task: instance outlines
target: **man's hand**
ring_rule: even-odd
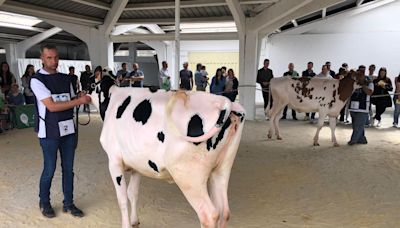
[[[81,91],[83,92],[78,93],[78,99],[77,99],[79,103],[79,105],[82,104],[87,104],[91,102],[91,99],[89,95],[87,95],[86,91]]]
[[[269,82],[263,82],[261,83],[265,86],[268,86],[269,84]]]

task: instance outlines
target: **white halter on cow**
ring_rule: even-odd
[[[238,148],[244,124],[244,110],[239,104],[230,102],[227,98],[203,92],[188,92],[180,91],[176,92],[144,88],[122,88],[115,86],[113,80],[103,80],[90,95],[93,103],[99,110],[104,121],[100,141],[109,158],[109,169],[116,190],[118,201],[122,215],[122,227],[130,227],[139,223],[137,212],[137,206],[140,175],[176,183],[196,212],[201,223],[202,227],[226,227],[230,214],[227,193],[228,184],[231,170]],[[125,182],[124,171],[131,171],[129,186]],[[130,219],[128,213],[128,197],[132,207]]]
[[[270,129],[268,133],[268,138],[272,138],[272,134],[276,134],[278,140],[282,139],[279,130],[279,121],[282,115],[283,108],[287,105],[292,108],[300,112],[319,112],[318,127],[314,139],[314,145],[318,146],[319,133],[324,123],[325,116],[329,116],[329,123],[331,130],[331,139],[335,146],[339,146],[336,139],[335,134],[336,121],[337,117],[349,98],[355,90],[365,83],[365,76],[355,71],[350,71],[342,80],[315,78],[293,78],[289,77],[273,78],[270,83],[270,93],[273,103],[272,107],[268,106],[266,112],[270,119]]]

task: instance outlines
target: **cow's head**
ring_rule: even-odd
[[[111,94],[109,92],[110,88],[115,84],[115,80],[110,76],[108,75],[104,75],[101,79],[100,81],[96,82],[91,85],[90,98],[91,96],[92,103],[100,113],[102,119],[104,120],[105,114],[106,111],[109,104]]]
[[[365,75],[361,72],[357,70],[358,71],[354,70],[350,70],[347,74],[346,78],[347,77],[348,77],[352,79],[358,87],[366,84],[366,79]]]

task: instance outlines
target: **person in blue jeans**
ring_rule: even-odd
[[[349,140],[348,145],[361,144],[368,144],[367,140],[365,136],[365,124],[369,116],[370,100],[370,96],[373,92],[374,86],[370,80],[366,80],[365,84],[360,88],[355,90],[350,98],[350,102],[349,109],[352,119],[352,128],[353,130],[350,141]]]
[[[75,150],[77,141],[73,119],[73,108],[76,106],[90,103],[90,97],[84,94],[73,100],[75,96],[70,76],[57,72],[59,56],[55,46],[47,44],[41,47],[41,58],[43,66],[32,78],[30,82],[31,88],[36,98],[35,101],[36,108],[35,119],[36,124],[35,130],[38,134],[39,141],[43,152],[44,164],[39,187],[39,206],[42,213],[45,217],[50,218],[55,217],[55,213],[50,203],[50,189],[57,162],[57,152],[60,151],[62,171],[62,187],[64,195],[63,207],[63,211],[70,213],[74,216],[83,217],[84,215],[82,211],[74,205],[73,198],[74,184],[73,186],[74,174],[73,170]]]

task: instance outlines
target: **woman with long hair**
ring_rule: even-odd
[[[225,87],[225,78],[223,75],[222,69],[221,68],[217,68],[215,76],[212,79],[212,81],[210,87],[210,92],[217,95],[222,95],[224,91]]]
[[[227,73],[226,81],[225,86],[224,94],[223,95],[227,97],[232,102],[234,102],[238,93],[238,87],[239,83],[238,80],[235,76],[233,69],[229,69]]]
[[[394,116],[393,127],[398,127],[398,123],[400,112],[400,73],[395,79],[395,87],[394,104],[395,105]]]
[[[30,84],[31,79],[35,72],[34,66],[32,64],[28,64],[26,67],[26,68],[25,72],[21,78],[22,86],[24,87],[24,91],[25,103],[28,104],[34,104],[34,95],[31,89]]]
[[[1,63],[0,72],[0,85],[1,89],[5,96],[7,96],[11,88],[11,84],[15,83],[16,81],[14,75],[11,73],[9,65],[7,62],[3,62]]]
[[[374,89],[373,96],[376,95],[379,97],[372,97],[372,102],[376,107],[376,113],[374,119],[374,120],[378,120],[377,121],[376,127],[380,127],[381,123],[381,116],[385,111],[387,107],[391,107],[392,105],[391,96],[390,98],[389,91],[393,90],[391,79],[387,77],[387,71],[385,67],[381,67],[379,71],[378,76],[374,81],[373,79]]]

